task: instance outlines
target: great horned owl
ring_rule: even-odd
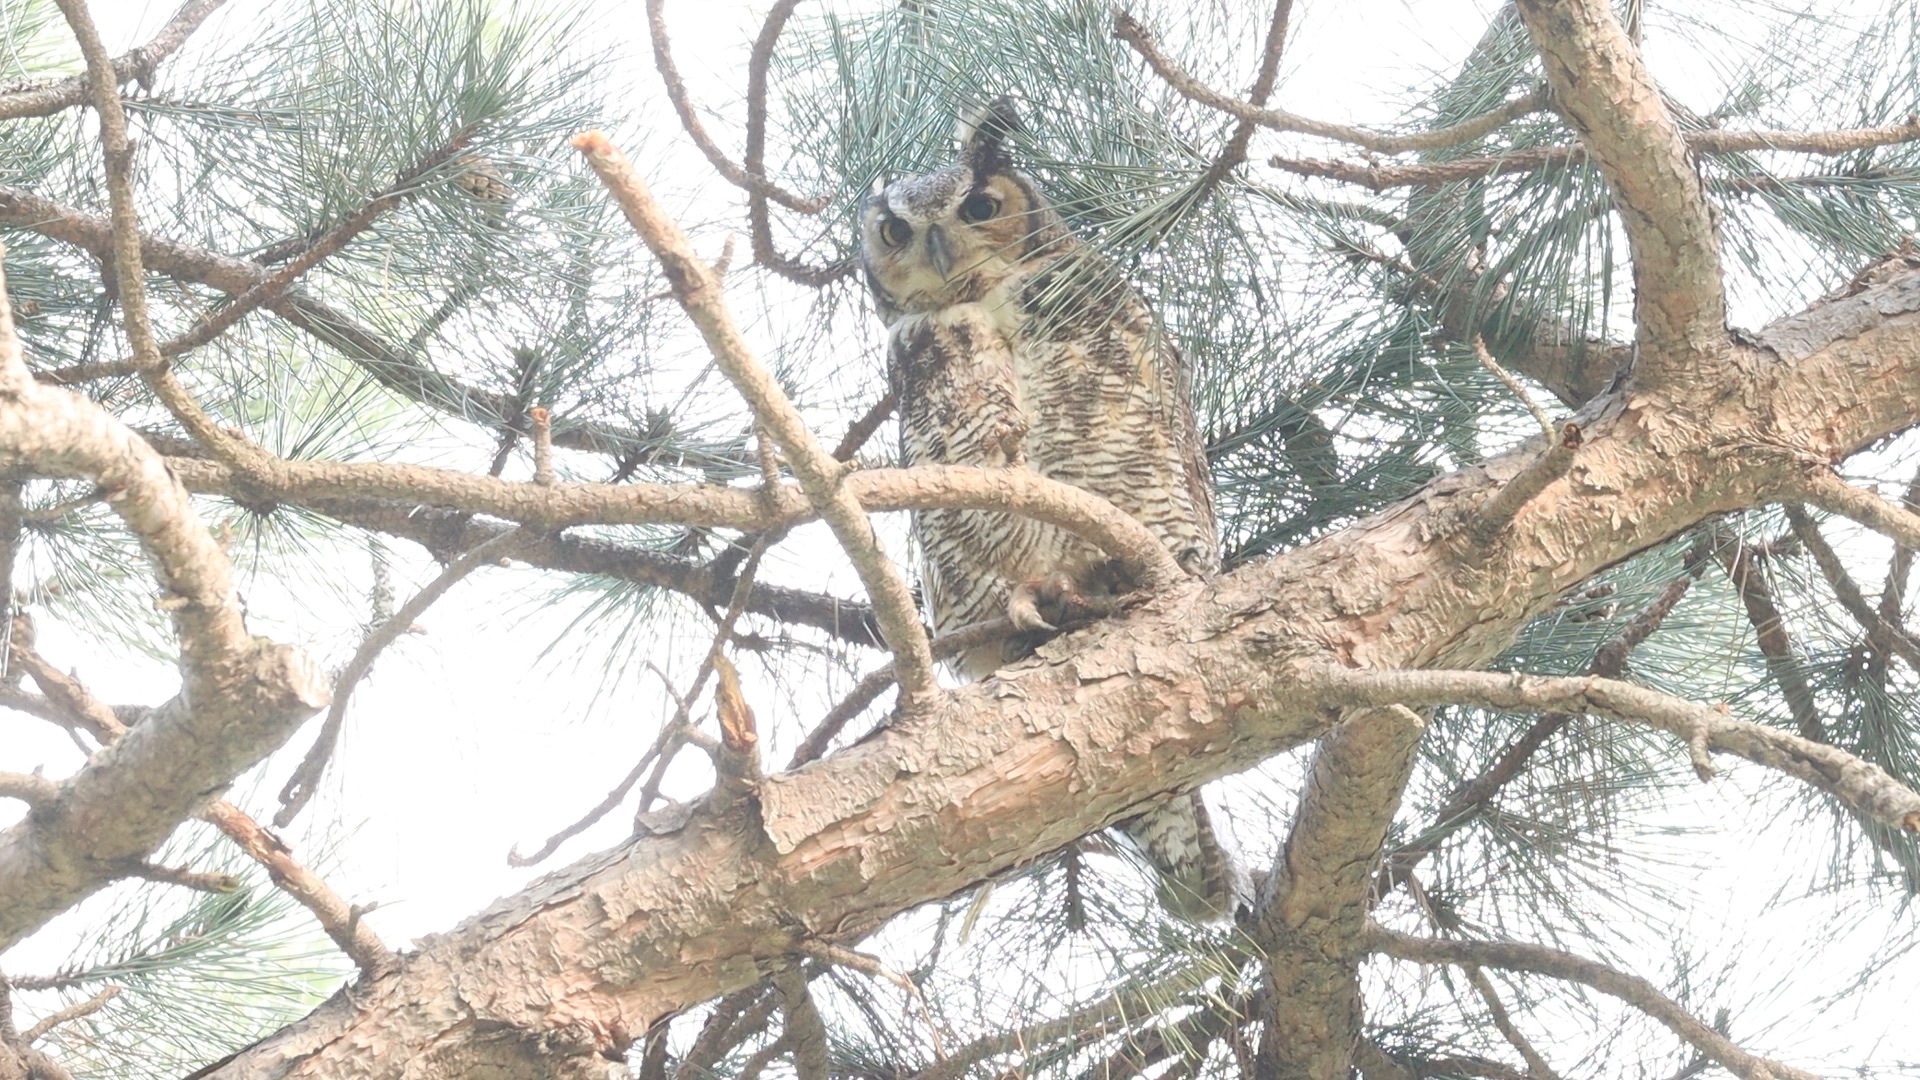
[[[889,375],[898,397],[905,463],[1022,467],[1095,492],[1149,527],[1190,573],[1207,577],[1218,570],[1218,548],[1209,476],[1192,409],[1186,365],[1142,297],[1114,268],[1075,237],[1030,179],[1012,166],[1005,143],[1019,123],[1004,98],[960,130],[961,160],[943,169],[877,186],[863,208],[862,258],[878,312],[889,329]],[[1029,631],[1051,630],[1046,619],[1080,604],[1095,609],[1132,588],[1116,563],[1093,546],[1056,527],[1002,513],[928,509],[913,516],[923,560],[923,592],[937,634],[1006,614]],[[1159,870],[1162,901],[1176,915],[1201,921],[1225,914],[1233,900],[1233,873],[1196,792],[1164,799],[1120,825]],[[1024,632],[960,654],[954,667],[965,679],[978,679],[1033,650],[1041,636]]]

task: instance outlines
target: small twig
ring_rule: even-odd
[[[892,663],[887,663],[864,676],[849,693],[829,711],[796,749],[788,765],[789,770],[818,759],[849,722],[860,714],[894,682]],[[966,649],[1004,638],[1019,631],[1010,619],[1003,616],[954,630],[933,640],[931,650],[936,660],[948,658]]]
[[[833,457],[840,462],[851,462],[859,452],[891,415],[898,403],[897,393],[889,391],[851,425],[833,452]]]
[[[1546,710],[1595,715],[1651,726],[1682,738],[1696,755],[1708,749],[1735,755],[1787,774],[1833,796],[1853,812],[1894,829],[1920,833],[1920,796],[1876,765],[1836,747],[1765,725],[1732,719],[1725,709],[1701,705],[1633,684],[1597,677],[1565,678],[1455,670],[1350,669],[1318,666],[1302,672],[1303,690],[1321,695],[1325,705],[1345,707],[1400,705],[1415,708],[1457,704],[1504,710]]]
[[[1546,1060],[1514,1024],[1491,982],[1479,966],[1465,965],[1463,969],[1470,983],[1486,1007],[1494,1026],[1527,1063],[1532,1080],[1558,1080],[1558,1076]]]
[[[32,649],[32,633],[20,617],[15,619],[11,636],[10,661],[35,681],[50,702],[66,716],[89,732],[100,745],[104,746],[118,739],[126,729],[112,709],[97,699],[74,677],[61,671]]]
[[[1524,404],[1548,439],[1554,439],[1556,432],[1553,421],[1544,408],[1535,401],[1523,385],[1494,358],[1479,335],[1475,333],[1470,343],[1475,356],[1483,368],[1495,375],[1518,400]]]
[[[1811,1073],[1749,1053],[1692,1015],[1644,979],[1562,951],[1528,943],[1421,938],[1395,932],[1376,925],[1369,928],[1365,942],[1372,951],[1415,962],[1483,966],[1529,972],[1589,986],[1634,1007],[1673,1031],[1682,1040],[1745,1080],[1816,1080]]]
[[[335,680],[329,712],[310,750],[279,792],[280,808],[273,817],[274,826],[285,828],[317,792],[319,782],[330,761],[343,723],[347,706],[359,682],[367,676],[381,652],[413,627],[419,616],[468,574],[525,536],[525,527],[491,538],[456,559],[396,611],[393,616],[368,633]]]
[[[643,787],[637,813],[644,814],[651,808],[667,766],[692,729],[690,721],[692,707],[718,664],[724,661],[724,647],[732,636],[734,627],[747,608],[759,562],[770,544],[770,538],[762,538],[752,549],[736,581],[726,614],[720,619],[690,690],[684,695],[674,693],[670,682],[662,675],[676,704],[674,713],[661,728],[649,749],[612,790],[585,815],[549,837],[532,855],[521,856],[516,848],[508,852],[508,864],[517,867],[534,865],[551,856],[563,843],[595,824],[621,803],[650,767],[654,770]]]
[[[619,202],[628,219],[661,263],[682,305],[699,328],[715,360],[779,444],[807,496],[826,521],[854,565],[873,601],[882,634],[895,656],[903,696],[910,709],[924,708],[937,692],[927,638],[905,580],[886,557],[861,506],[842,486],[846,469],[822,449],[783,390],[741,339],[710,269],[695,256],[684,233],[660,209],[647,186],[621,154],[597,131],[576,136],[574,143]]]
[[[1554,482],[1566,475],[1583,440],[1582,431],[1578,424],[1569,422],[1561,429],[1557,440],[1550,442],[1548,449],[1509,480],[1480,506],[1470,527],[1474,540],[1483,546],[1493,541],[1509,525],[1524,506]]]
[[[294,859],[286,844],[237,807],[224,800],[217,800],[199,815],[222,832],[267,871],[275,885],[309,910],[332,940],[368,979],[375,979],[394,969],[398,960],[364,921],[358,918],[358,911],[309,869]]]
[[[1400,135],[1314,120],[1292,113],[1239,101],[1205,87],[1163,54],[1152,34],[1132,16],[1118,9],[1114,10],[1114,34],[1131,45],[1163,80],[1185,97],[1254,124],[1282,131],[1311,135],[1349,143],[1380,154],[1443,149],[1476,140],[1518,118],[1546,107],[1549,98],[1543,86],[1486,114],[1448,127]]]
[[[1800,734],[1813,741],[1826,742],[1825,724],[1817,701],[1804,673],[1802,661],[1789,633],[1764,572],[1751,547],[1737,542],[1724,545],[1718,554],[1718,560],[1742,602],[1770,675],[1780,690]]]
[[[149,862],[142,862],[127,868],[127,875],[154,882],[179,886],[202,892],[217,894],[228,894],[237,891],[242,883],[231,874],[196,871],[181,867],[172,867]]]
[[[147,84],[160,63],[180,48],[209,15],[223,4],[225,0],[191,0],[179,9],[150,41],[112,61],[111,68],[115,87],[131,81]],[[88,101],[89,83],[87,76],[71,76],[0,93],[0,120],[50,115]]]
[[[1903,627],[1887,621],[1868,602],[1846,569],[1838,554],[1826,541],[1818,526],[1800,505],[1788,503],[1784,509],[1794,534],[1811,555],[1843,607],[1856,619],[1874,646],[1897,653],[1914,672],[1920,672],[1920,647]]]
[[[534,407],[527,412],[531,423],[534,448],[534,483],[544,487],[552,487],[556,481],[554,470],[551,422],[549,411],[543,407]]]
[[[121,992],[121,987],[109,985],[89,999],[65,1007],[46,1016],[20,1034],[17,1041],[22,1045],[30,1045],[62,1025],[92,1014],[100,1010]]]
[[[750,51],[747,74],[747,106],[743,172],[751,177],[763,175],[768,91],[767,78],[776,44],[798,0],[774,0]],[[755,261],[799,285],[818,288],[850,275],[855,269],[854,261],[844,260],[822,267],[810,266],[779,253],[773,241],[767,191],[749,189],[748,211],[750,240]],[[651,0],[650,17],[660,1]],[[815,209],[824,208],[827,200],[822,198]],[[656,37],[657,46],[665,38]]]

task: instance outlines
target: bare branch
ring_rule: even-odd
[[[1552,420],[1543,407],[1537,403],[1523,385],[1494,358],[1480,335],[1475,335],[1470,344],[1476,358],[1484,369],[1492,374],[1526,407],[1548,439],[1553,440],[1557,434]]]
[[[188,0],[150,41],[111,62],[113,82],[116,87],[130,81],[146,84],[152,77],[159,64],[184,44],[187,39],[225,0]],[[12,87],[0,92],[0,120],[49,115],[88,102],[89,81],[87,76],[72,76],[35,85]]]
[[[0,835],[0,949],[16,941],[112,879],[115,867],[144,859],[199,802],[274,749],[327,698],[311,666],[298,651],[251,637],[242,618],[225,554],[194,513],[186,493],[150,446],[95,405],[77,396],[36,384],[27,368],[0,280],[0,459],[33,475],[86,478],[100,488],[151,559],[180,644],[184,681],[182,695],[147,718],[63,784],[56,811],[33,816]]]
[[[704,128],[673,60],[664,17],[664,0],[647,0],[647,15],[656,66],[670,101],[686,132],[717,172],[731,184],[756,195],[769,198],[786,208],[805,214],[816,214],[828,204],[825,198],[805,199],[786,191],[763,175],[751,165],[745,170],[728,159]],[[780,0],[780,5],[789,14],[797,0]]]
[[[1478,544],[1489,544],[1510,526],[1521,510],[1551,484],[1565,476],[1572,466],[1575,455],[1584,438],[1579,424],[1569,422],[1560,430],[1558,439],[1510,479],[1479,507],[1470,530]]]
[[[1308,678],[1329,704],[1352,707],[1402,704],[1411,707],[1470,705],[1484,708],[1546,710],[1595,715],[1651,726],[1678,736],[1688,743],[1696,769],[1710,775],[1705,759],[1708,750],[1730,753],[1795,777],[1835,797],[1853,811],[1895,829],[1920,833],[1920,797],[1882,769],[1841,749],[1762,725],[1733,719],[1725,712],[1616,680],[1593,677],[1561,678],[1470,671],[1356,670],[1320,668]]]
[[[716,361],[779,444],[810,502],[817,508],[856,567],[872,599],[883,636],[896,659],[897,677],[908,708],[921,709],[936,692],[927,638],[905,580],[884,555],[860,504],[842,483],[847,472],[818,443],[790,401],[740,337],[708,267],[695,256],[683,233],[659,209],[646,185],[614,147],[596,132],[575,137],[575,144],[616,197],[624,212],[663,266],[679,300],[700,329]]]
[[[1401,959],[1422,962],[1481,966],[1528,972],[1580,983],[1616,998],[1654,1018],[1689,1044],[1744,1080],[1815,1080],[1814,1075],[1784,1064],[1750,1054],[1690,1014],[1644,979],[1559,950],[1526,943],[1499,941],[1463,941],[1414,937],[1374,926],[1367,937],[1371,950]]]
[[[1806,738],[1819,742],[1826,742],[1825,727],[1818,704],[1804,674],[1802,660],[1794,645],[1756,552],[1751,546],[1733,542],[1719,552],[1719,560],[1742,602],[1773,681],[1778,686],[1799,731]]]
[[[284,828],[312,798],[332,756],[347,707],[358,684],[368,674],[382,651],[410,630],[427,609],[481,564],[511,549],[524,530],[512,530],[487,541],[454,560],[389,618],[366,635],[333,684],[330,708],[312,747],[278,793],[281,806],[274,816],[274,826]]]
[[[784,1015],[784,1034],[789,1043],[798,1080],[829,1080],[830,1071],[829,1039],[824,1023],[810,992],[807,976],[799,964],[782,964],[775,969],[771,977],[782,1003]]]
[[[320,877],[294,859],[287,844],[233,804],[218,799],[200,814],[243,850],[252,859],[266,869],[274,884],[309,910],[326,933],[368,979],[376,978],[393,968],[397,960],[351,905],[336,894]]]
[[[1604,0],[1518,0],[1517,8],[1540,51],[1555,101],[1597,162],[1614,195],[1632,252],[1641,358],[1635,370],[1645,386],[1662,379],[1702,376],[1704,361],[1719,356],[1725,347],[1725,315],[1718,242],[1705,192],[1686,145],[1638,51]]]
[[[30,1045],[62,1025],[99,1011],[122,991],[119,986],[108,986],[90,998],[73,1004],[49,1014],[19,1035],[19,1042],[24,1045]]]
[[[1514,1024],[1494,986],[1479,967],[1470,965],[1463,967],[1469,981],[1483,1002],[1495,1027],[1526,1062],[1532,1080],[1558,1080],[1557,1075],[1548,1062]]]
[[[1783,506],[1794,535],[1809,552],[1840,603],[1858,622],[1874,647],[1890,651],[1902,658],[1913,671],[1920,672],[1920,647],[1903,627],[1888,621],[1869,603],[1846,569],[1838,554],[1825,539],[1818,526],[1800,505],[1790,503]]]
[[[1448,148],[1479,139],[1513,120],[1544,108],[1548,102],[1544,86],[1477,118],[1439,129],[1398,135],[1309,119],[1283,110],[1262,108],[1258,103],[1241,102],[1205,87],[1163,54],[1151,33],[1130,15],[1117,9],[1114,13],[1114,34],[1132,46],[1163,80],[1183,96],[1236,117],[1243,122],[1287,132],[1305,134],[1350,143],[1379,154]]]
[[[106,745],[123,735],[126,729],[113,710],[98,700],[73,676],[63,672],[39,655],[30,644],[32,635],[22,616],[16,619],[11,638],[10,661],[31,678],[54,706],[67,718],[83,727],[101,745]]]
[[[746,175],[756,177],[763,175],[769,68],[778,39],[799,0],[774,0],[752,47],[748,61],[747,106],[744,162]],[[778,252],[773,239],[767,198],[779,189],[750,187],[748,209],[750,240],[755,261],[797,284],[817,288],[851,275],[857,267],[852,260],[844,260],[822,267],[809,266]],[[671,62],[666,55],[664,29],[657,12],[662,0],[649,0],[650,25],[654,28],[656,53],[664,77],[669,76]],[[808,212],[822,210],[828,201],[822,197]],[[669,79],[669,95],[674,92],[675,79]],[[689,110],[682,112],[683,122],[692,114]]]
[[[44,805],[53,801],[59,794],[59,785],[37,774],[8,773],[0,773],[0,798],[11,798],[23,801],[32,806]]]
[[[202,892],[217,894],[233,893],[239,889],[240,881],[234,875],[196,871],[181,867],[174,867],[148,862],[141,862],[128,868],[126,875],[157,883],[174,885]]]
[[[1852,520],[1890,537],[1902,546],[1912,548],[1920,547],[1920,515],[1886,499],[1874,490],[1852,486],[1828,469],[1817,469],[1804,474],[1794,491],[1808,502],[1824,510]]]

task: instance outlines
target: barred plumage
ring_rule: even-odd
[[[962,129],[961,161],[942,170],[895,181],[869,197],[863,217],[863,259],[878,311],[890,330],[889,372],[899,400],[905,462],[1024,467],[1097,493],[1148,526],[1191,573],[1210,576],[1219,566],[1210,480],[1191,405],[1188,370],[1143,298],[1117,271],[1073,236],[1030,179],[1012,167],[1004,143],[1018,122],[1004,100]],[[1095,605],[1131,589],[1117,565],[1089,544],[1059,529],[1007,514],[933,509],[914,516],[923,559],[923,592],[936,632],[944,633],[1006,613],[1024,613],[1026,624],[1040,628],[1063,593]],[[1213,837],[1198,792],[1165,798],[1121,826],[1161,872],[1161,894],[1170,911],[1193,920],[1219,917],[1232,906],[1232,866]],[[1027,632],[963,653],[954,665],[963,678],[978,679],[1033,650],[1041,636]]]

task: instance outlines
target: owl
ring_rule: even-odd
[[[876,186],[862,208],[862,260],[877,312],[889,330],[889,378],[897,395],[904,463],[1023,468],[1094,492],[1146,525],[1192,575],[1212,576],[1220,565],[1210,479],[1191,404],[1187,367],[1143,298],[1117,271],[1071,232],[1031,179],[1013,167],[1006,144],[1020,122],[1004,98],[961,127],[959,161],[942,169]],[[973,681],[1031,652],[1059,619],[1103,611],[1133,587],[1120,566],[1093,545],[1050,525],[1003,513],[937,509],[915,513],[913,527],[922,558],[923,598],[937,634],[1008,614],[1018,631],[957,656],[956,673]],[[1234,873],[1196,792],[1162,798],[1120,826],[1160,872],[1160,897],[1172,913],[1198,922],[1224,915],[1233,903]]]

